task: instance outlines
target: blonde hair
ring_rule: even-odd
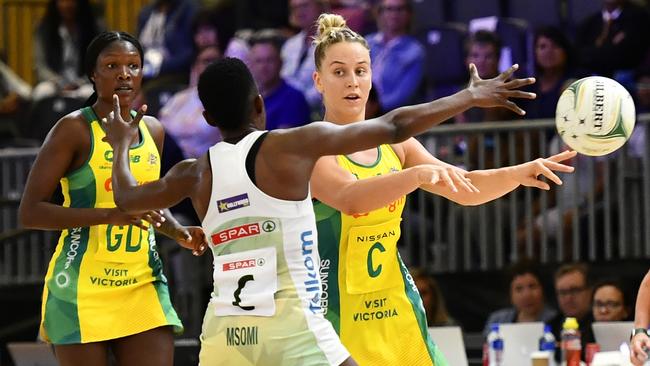
[[[317,32],[312,43],[315,45],[315,59],[316,69],[319,70],[326,51],[328,47],[334,44],[342,42],[357,42],[361,44],[367,49],[370,50],[367,41],[360,35],[352,30],[346,25],[346,21],[342,16],[334,14],[322,13],[317,20]]]

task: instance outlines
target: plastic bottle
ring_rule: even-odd
[[[566,362],[566,366],[580,366],[581,348],[581,336],[577,320],[572,317],[567,317],[564,322],[561,334],[561,343],[563,358]]]
[[[553,366],[555,363],[556,339],[552,332],[552,328],[550,324],[545,324],[543,334],[539,340],[539,350],[544,351],[549,353],[549,366]]]
[[[495,323],[491,325],[491,329],[487,337],[488,353],[488,366],[502,366],[502,358],[504,347],[504,343],[499,333],[499,323]]]

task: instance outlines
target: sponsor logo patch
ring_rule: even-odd
[[[245,193],[243,194],[223,199],[217,201],[217,205],[219,213],[228,212],[237,209],[250,206],[250,202],[247,194]]]

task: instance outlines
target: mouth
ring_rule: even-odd
[[[113,90],[116,92],[126,93],[124,92],[132,92],[133,90],[133,88],[129,86],[120,86],[116,88]]]
[[[362,98],[357,94],[350,94],[344,97],[344,99],[351,101],[356,101]]]

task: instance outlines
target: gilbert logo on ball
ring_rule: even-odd
[[[571,148],[582,154],[593,156],[599,156],[611,153],[621,147],[631,135],[635,124],[635,107],[632,97],[624,87],[614,80],[604,77],[593,76],[574,81],[561,95],[556,108],[556,128],[565,143]]]

